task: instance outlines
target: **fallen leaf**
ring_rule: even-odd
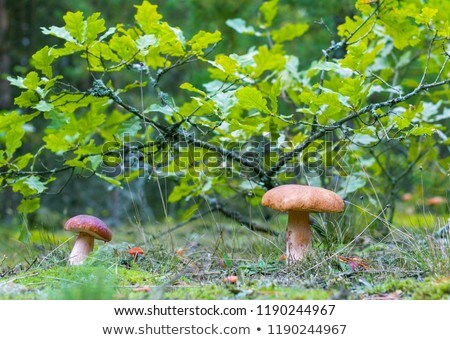
[[[190,285],[186,282],[181,280],[178,280],[174,282],[173,285],[174,286],[188,286]]]
[[[152,289],[148,286],[142,286],[134,288],[131,290],[134,292],[150,292],[151,290]]]
[[[401,297],[401,291],[396,291],[394,292],[386,293],[382,293],[369,296],[365,299],[370,300],[399,300]]]
[[[337,256],[337,257],[339,261],[347,264],[350,265],[350,266],[353,272],[359,268],[364,269],[369,269],[369,266],[367,261],[363,259],[357,257],[353,257]]]
[[[227,267],[226,262],[222,259],[218,259],[218,264],[221,268],[225,268]]]

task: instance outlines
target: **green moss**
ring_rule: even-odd
[[[333,292],[321,289],[309,289],[302,286],[278,287],[273,287],[267,288],[256,289],[254,299],[269,299],[292,300],[322,300],[331,298],[332,293]]]
[[[450,278],[445,278],[432,280],[431,282],[419,286],[416,291],[411,292],[413,299],[418,300],[423,300],[428,299],[426,300],[449,299],[450,297]]]
[[[392,279],[388,279],[385,283],[374,286],[374,288],[369,291],[369,294],[391,293],[396,292],[403,298],[418,300],[429,300],[450,299],[450,277],[438,278],[432,278],[428,277],[422,281],[410,278],[402,280]]]
[[[65,267],[56,266],[46,270],[36,270],[14,278],[14,283],[32,289],[38,289],[42,294],[35,298],[58,299],[107,299],[112,298],[117,280],[114,274],[110,271],[100,267],[80,266]]]
[[[129,269],[118,266],[107,267],[95,266],[85,264],[81,266],[56,266],[46,270],[36,270],[10,279],[15,285],[15,287],[22,287],[20,291],[23,298],[30,298],[30,292],[34,291],[35,296],[37,291],[42,293],[34,298],[53,299],[91,299],[96,300],[101,299],[124,298],[128,298],[132,288],[147,285],[154,285],[158,284],[159,279],[151,273],[143,271],[139,269]],[[16,289],[7,293],[0,290],[0,297],[7,299],[14,298],[22,298],[21,296],[14,297],[13,291],[18,294],[20,290]]]
[[[271,299],[292,300],[307,300],[305,299],[318,300],[329,299],[333,293],[329,291],[318,289],[308,289],[302,286],[295,286],[291,287],[279,286],[260,287],[256,288],[244,285],[238,286],[223,284],[209,284],[202,286],[176,287],[171,287],[167,289],[164,295],[164,299],[200,299],[204,300],[215,299],[242,299],[267,300]]]
[[[115,283],[116,281],[115,277],[105,270],[99,270],[94,275],[90,275],[75,283],[73,282],[65,282],[61,284],[59,288],[51,291],[48,295],[48,299],[78,300],[96,300],[113,299],[116,291],[116,287]]]
[[[16,284],[12,282],[6,282],[4,283],[0,283],[0,299],[10,300],[14,299],[17,300],[28,299],[26,300],[35,299],[39,299],[43,294],[42,290],[37,289],[33,289],[23,285]]]
[[[117,267],[113,269],[117,277],[119,286],[140,285],[155,285],[158,281],[158,277],[156,277],[152,274],[138,269],[127,269],[123,267]]]
[[[96,243],[95,250],[82,266],[67,266],[67,258],[72,242],[56,246],[53,236],[39,238],[37,233],[32,238],[37,242],[26,245],[8,240],[6,245],[0,244],[0,250],[7,250],[8,259],[13,259],[13,266],[5,260],[0,271],[0,299],[240,299],[304,299],[319,300],[333,298],[364,298],[370,295],[396,293],[401,299],[450,299],[449,266],[448,247],[438,244],[421,242],[423,234],[407,234],[407,228],[394,239],[370,240],[367,244],[355,245],[351,248],[335,245],[342,256],[356,256],[368,261],[369,270],[354,271],[351,266],[338,260],[333,251],[316,243],[313,250],[303,261],[289,268],[279,258],[284,248],[282,237],[271,241],[263,240],[257,235],[231,229],[227,231],[229,237],[221,237],[205,229],[201,236],[187,233],[185,241],[180,241],[173,247],[160,239],[143,247],[146,254],[135,261],[126,251],[135,244],[124,242]],[[234,274],[240,278],[236,285],[224,284],[223,277]],[[173,249],[185,248],[183,256],[175,255]],[[416,275],[423,275],[419,280]]]
[[[234,298],[234,294],[230,291],[219,285],[206,285],[204,286],[197,286],[175,287],[171,287],[167,289],[164,295],[164,299],[199,299],[203,300],[220,299],[230,299]]]

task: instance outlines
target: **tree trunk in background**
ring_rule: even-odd
[[[6,9],[6,0],[0,0],[0,110],[6,109],[10,109],[12,105],[11,98],[11,90],[8,82],[3,75],[10,73],[10,62],[8,38],[9,22],[9,18],[8,13]]]

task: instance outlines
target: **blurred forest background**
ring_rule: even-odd
[[[121,190],[95,177],[74,176],[62,192],[43,194],[40,210],[28,217],[30,226],[58,228],[66,218],[76,214],[85,213],[97,215],[113,227],[125,223],[153,223],[164,220],[166,215],[176,219],[180,211],[179,204],[167,204],[167,197],[174,184],[164,179],[150,181],[140,178]],[[101,12],[108,27],[120,23],[133,23],[134,6],[142,1],[96,0],[63,1],[45,0],[0,0],[0,111],[13,109],[13,99],[17,94],[6,80],[6,75],[20,75],[29,72],[28,62],[32,54],[44,45],[52,44],[52,37],[41,34],[41,27],[63,26],[62,16],[68,11],[82,11],[88,16],[95,12]],[[245,53],[255,37],[239,35],[224,23],[227,19],[241,17],[252,23],[257,23],[258,9],[263,1],[249,0],[227,0],[215,1],[193,0],[153,0],[159,11],[171,25],[180,27],[188,37],[202,29],[208,31],[220,30],[224,38],[213,53],[228,52]],[[336,27],[344,21],[346,16],[355,15],[355,0],[334,0],[320,1],[308,0],[285,0],[280,2],[278,21],[307,22],[311,27],[302,39],[301,45],[295,41],[286,44],[288,53],[298,56],[303,66],[321,58],[323,49],[328,47],[336,33]],[[408,173],[400,187],[396,185],[393,200],[400,202],[402,196],[409,206],[402,206],[406,209],[414,209],[425,204],[425,200],[437,195],[447,200],[448,188],[441,183],[448,183],[445,172],[436,169],[437,163],[423,164],[423,173]],[[178,86],[185,81],[199,85],[207,79],[206,68],[196,69],[196,63],[176,73],[164,80],[164,86],[171,94],[183,96]],[[14,226],[22,223],[21,218],[15,211],[19,201],[15,193],[8,189],[0,193],[0,221],[5,225]],[[90,80],[81,66],[71,62],[69,57],[65,64],[58,67],[64,68],[66,76],[74,85],[86,88],[82,83]],[[431,211],[444,215],[448,210],[448,203],[443,203]],[[397,161],[394,156],[391,162],[387,162],[386,172],[395,171]],[[39,134],[31,134],[23,148],[31,148],[34,142],[32,138],[39,138]],[[378,179],[384,190],[389,188],[388,177]],[[448,157],[448,150],[435,150],[442,153],[439,157]],[[412,192],[412,198],[405,195]]]

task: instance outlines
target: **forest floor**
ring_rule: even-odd
[[[284,249],[282,232],[278,237],[259,234],[225,220],[216,219],[212,221],[189,225],[164,235],[164,229],[154,232],[156,236],[142,227],[125,228],[116,228],[113,241],[106,244],[96,241],[95,251],[81,266],[69,266],[66,260],[75,239],[63,231],[53,231],[42,228],[32,230],[31,239],[27,244],[17,241],[17,234],[12,232],[10,228],[0,228],[4,242],[0,243],[0,299],[362,299],[450,299],[450,245],[448,234],[441,238],[435,236],[436,224],[443,223],[443,218],[425,222],[429,228],[418,228],[404,223],[402,228],[391,227],[387,235],[376,237],[369,234],[370,228],[364,228],[345,242],[331,244],[329,234],[327,242],[316,235],[312,252],[306,259],[292,266],[287,266],[283,257]],[[136,245],[142,247],[146,253],[134,259],[126,250]],[[226,282],[228,276],[238,276],[235,283]],[[170,226],[157,226],[168,230]],[[281,231],[284,220],[280,220]]]

